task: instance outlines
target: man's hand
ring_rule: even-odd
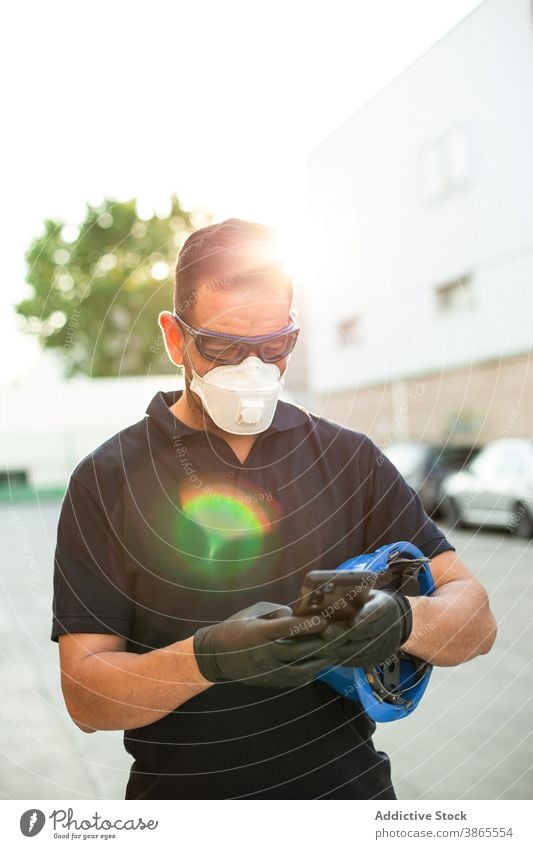
[[[319,633],[326,625],[326,620],[313,617],[313,623],[306,617],[294,615],[290,607],[261,601],[217,624],[199,629],[193,637],[194,654],[201,674],[211,682],[237,681],[250,685],[267,687],[290,688],[300,686],[311,681],[318,672],[335,662],[335,652],[328,652]],[[286,639],[296,634],[301,633],[303,628],[308,636]],[[320,656],[315,655],[320,649]]]
[[[433,558],[430,563],[436,590],[431,596],[417,596],[410,599],[413,611],[413,630],[407,644],[403,647],[405,651],[437,666],[451,666],[463,663],[490,650],[496,637],[497,626],[489,605],[487,592],[454,551],[445,551]]]
[[[399,592],[373,590],[365,603],[348,622],[329,623],[320,635],[324,643],[323,654],[333,658],[336,665],[359,667],[373,666],[396,654],[400,647],[409,638],[412,628],[412,618],[410,604],[406,596]]]

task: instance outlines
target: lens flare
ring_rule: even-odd
[[[204,486],[200,493],[188,488],[181,493],[181,509],[175,518],[174,527],[175,546],[195,583],[204,584],[213,580],[212,586],[225,587],[255,565],[268,559],[268,550],[277,538],[275,527],[279,508],[271,493],[263,491],[246,491],[242,489],[217,483]]]
[[[217,492],[212,494],[203,494],[189,500],[183,507],[183,513],[187,520],[201,527],[208,539],[208,550],[207,557],[211,559],[216,557],[227,543],[247,540],[258,553],[261,543],[263,524],[253,508],[232,497]]]

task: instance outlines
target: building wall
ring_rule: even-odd
[[[361,388],[356,391],[337,393],[322,396],[317,406],[317,412],[352,429],[366,433],[384,448],[396,441],[409,440],[440,443],[448,441],[458,444],[484,444],[490,440],[506,436],[533,438],[533,356],[522,356],[444,372],[421,375],[414,379]]]
[[[527,360],[533,341],[533,114],[533,31],[531,6],[528,0],[487,0],[311,153],[308,164],[311,211],[316,233],[312,250],[317,272],[309,291],[307,338],[321,340],[320,347],[308,343],[310,386],[320,400],[327,394],[339,417],[352,414],[346,406],[355,394],[374,410],[376,398],[402,394],[401,383],[431,373],[441,388],[439,422],[435,413],[433,427],[443,429],[442,421],[452,421],[457,401],[454,374],[477,374],[470,391],[481,391],[488,374],[495,375],[493,362]],[[502,395],[494,398],[496,420],[505,415],[507,404]],[[515,366],[505,372],[514,380]],[[372,411],[363,417],[373,425]]]
[[[171,375],[133,376],[114,378],[99,378],[77,377],[70,380],[55,379],[38,380],[38,366],[35,375],[28,375],[24,382],[3,386],[1,392],[4,413],[2,449],[2,476],[25,474],[28,486],[32,488],[63,487],[79,461],[112,435],[143,418],[146,408],[157,392],[183,388],[183,378]]]

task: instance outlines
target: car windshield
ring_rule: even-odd
[[[485,447],[469,466],[468,469],[472,474],[487,476],[506,471],[509,454],[509,445],[502,441],[491,443]]]
[[[396,443],[388,448],[383,452],[403,476],[407,476],[414,472],[422,460],[424,453],[424,447],[415,443]]]
[[[531,444],[526,441],[511,440],[507,441],[503,440],[489,444],[469,466],[469,471],[476,475],[529,475],[533,467],[533,454],[531,448]]]

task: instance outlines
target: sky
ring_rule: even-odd
[[[0,382],[12,382],[30,369],[40,354],[36,342],[19,333],[12,304],[25,295],[25,251],[47,217],[73,223],[82,220],[85,202],[98,203],[106,196],[121,199],[137,197],[147,211],[161,209],[174,191],[187,209],[205,208],[219,220],[231,216],[259,221],[277,228],[295,268],[305,255],[306,157],[320,142],[480,4],[478,0],[328,0],[327,4],[313,0],[225,0],[132,2],[101,0],[81,4],[66,0],[21,0],[2,13],[0,64],[4,86],[0,208],[4,276],[0,290]]]

